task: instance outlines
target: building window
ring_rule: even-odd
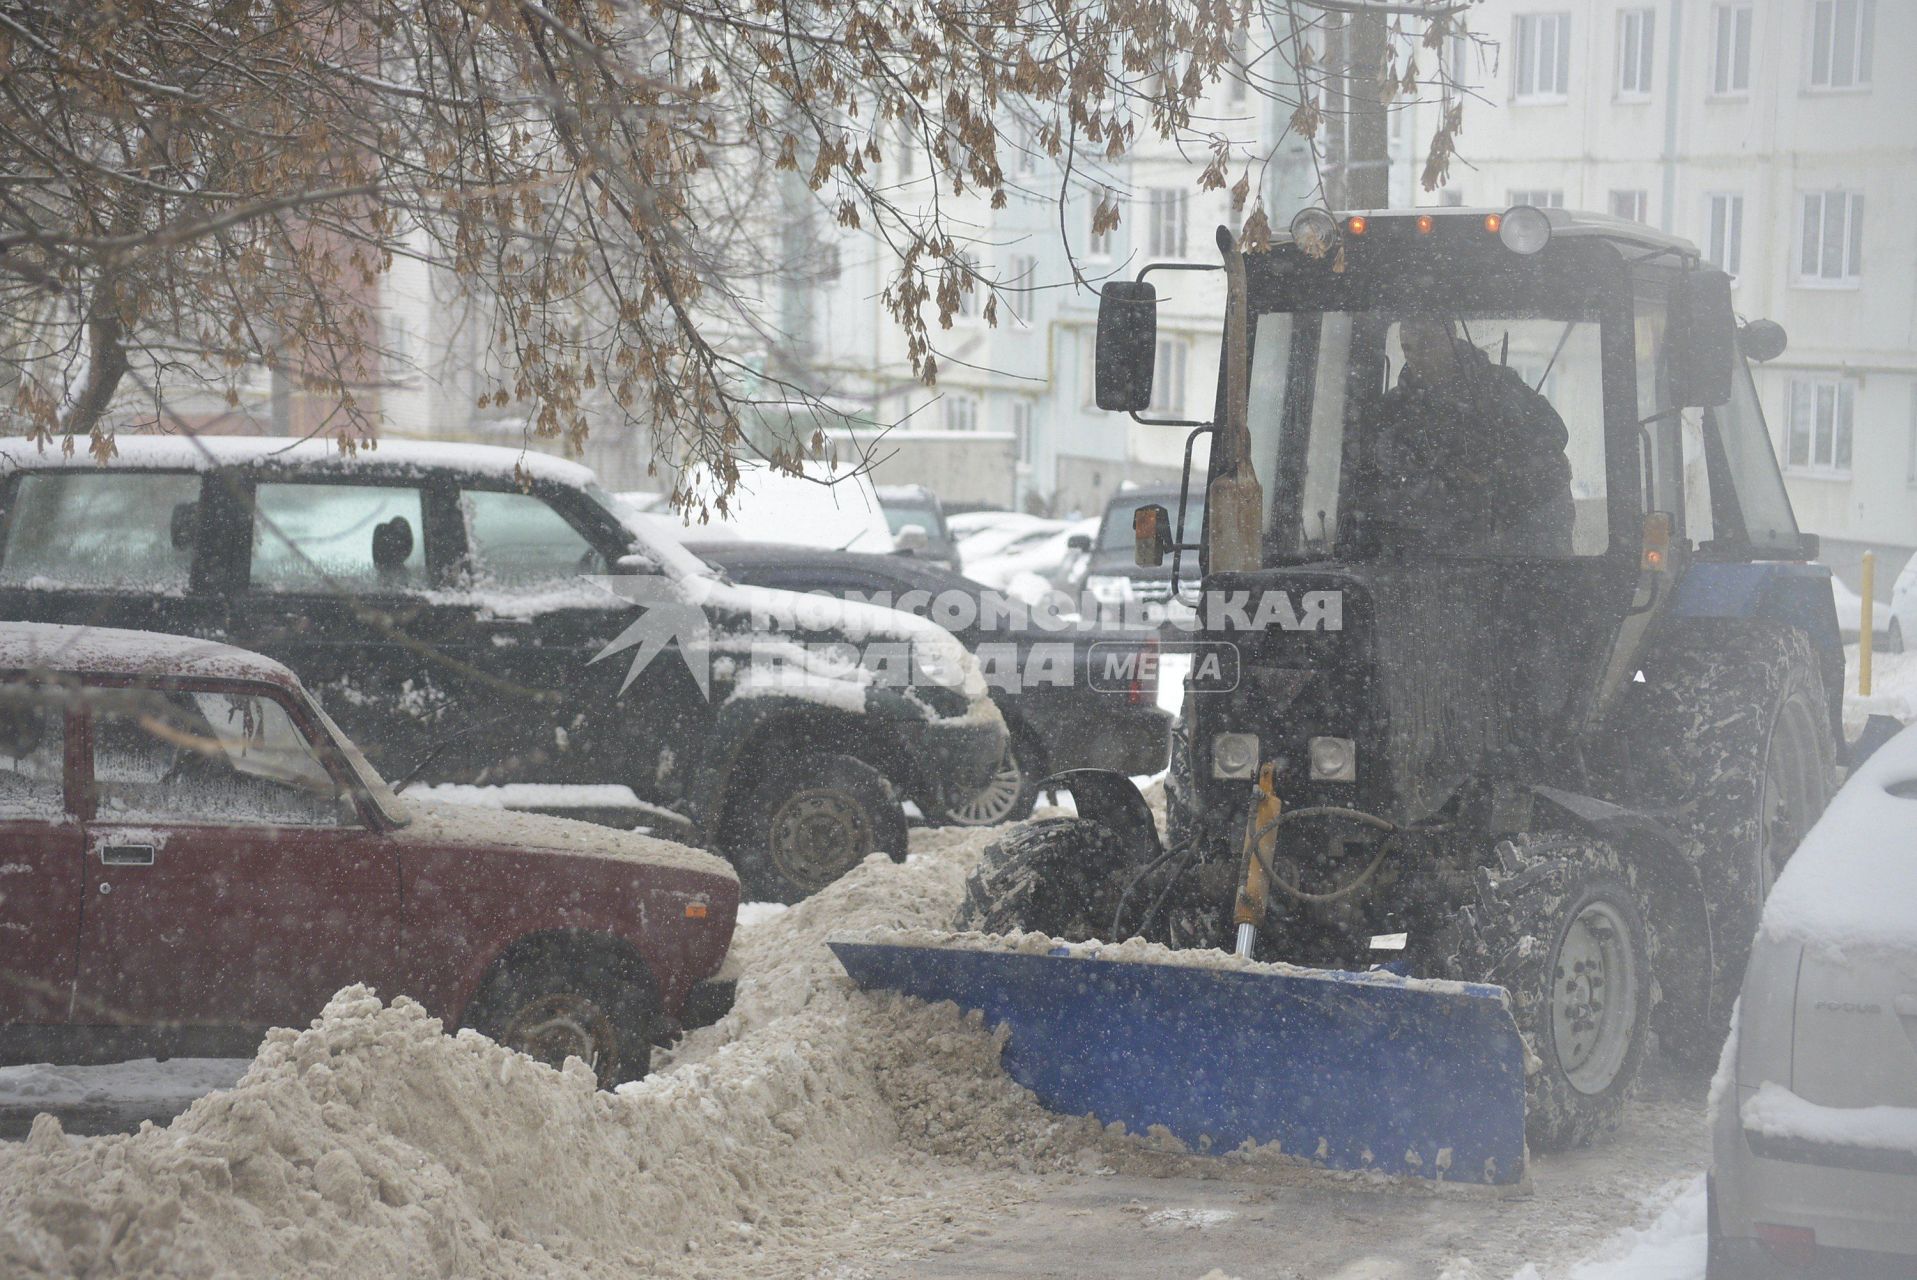
[[[1188,191],[1173,189],[1153,189],[1149,194],[1148,254],[1153,258],[1178,258],[1185,256],[1188,207]]]
[[[1182,417],[1185,400],[1185,378],[1190,344],[1182,339],[1160,339],[1157,344],[1150,409],[1159,416]]]
[[[1799,265],[1800,281],[1836,284],[1855,284],[1861,275],[1861,241],[1863,197],[1856,193],[1836,191],[1801,194],[1801,247]]]
[[[1646,221],[1648,202],[1648,192],[1644,190],[1612,190],[1609,194],[1609,204],[1610,212],[1613,216],[1642,223]]]
[[[981,318],[989,286],[978,275],[978,262],[974,255],[961,253],[951,268],[959,289],[955,318],[959,320],[974,321]]]
[[[1508,192],[1508,205],[1513,207],[1521,205],[1527,205],[1537,208],[1564,208],[1565,202],[1563,190],[1525,189],[1513,189]]]
[[[1810,83],[1817,88],[1844,89],[1865,86],[1870,83],[1871,57],[1874,23],[1874,0],[1816,0],[1812,7]]]
[[[1852,435],[1855,383],[1846,379],[1797,378],[1789,383],[1787,466],[1795,470],[1834,475],[1849,475],[1852,462]]]
[[[1654,11],[1648,8],[1622,10],[1619,14],[1619,40],[1617,93],[1620,98],[1643,98],[1651,95],[1654,42]]]
[[[1516,20],[1515,44],[1517,49],[1514,96],[1519,101],[1560,101],[1568,98],[1568,66],[1571,22],[1569,13],[1521,15]]]
[[[1234,33],[1231,41],[1229,62],[1226,70],[1225,99],[1228,106],[1241,109],[1249,100],[1251,68],[1250,33],[1248,26],[1241,26]]]
[[[1015,119],[1010,141],[1012,145],[1011,168],[1016,176],[1029,176],[1037,173],[1039,157],[1042,153],[1038,126],[1032,121],[1021,116]]]
[[[945,430],[959,432],[975,431],[978,426],[978,399],[974,394],[949,392],[942,397],[942,421]]]
[[[1707,259],[1713,265],[1734,277],[1741,273],[1741,249],[1743,198],[1740,194],[1718,193],[1709,196],[1709,227],[1705,238]]]
[[[1020,463],[1030,465],[1033,460],[1032,417],[1033,401],[1025,397],[1015,397],[1010,403],[1010,421],[1015,443],[1015,456]]]
[[[1712,93],[1720,96],[1741,95],[1749,93],[1753,11],[1749,3],[1717,4],[1713,10],[1713,64]]]
[[[1097,221],[1099,211],[1103,206],[1112,205],[1120,208],[1122,226],[1122,207],[1115,194],[1108,188],[1101,187],[1094,191],[1088,201],[1087,224],[1087,257],[1094,260],[1108,260],[1113,256],[1116,227],[1101,232],[1092,228]]]

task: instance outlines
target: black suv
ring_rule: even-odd
[[[120,437],[118,457],[104,465],[18,440],[0,446],[0,618],[154,630],[217,639],[285,661],[389,778],[438,782],[618,783],[684,822],[684,834],[733,855],[752,893],[790,899],[823,886],[874,849],[904,856],[903,796],[933,814],[975,793],[992,778],[1006,733],[972,658],[948,632],[910,615],[736,586],[678,546],[635,529],[586,468],[539,455],[482,446],[387,443],[346,456],[328,441]]]

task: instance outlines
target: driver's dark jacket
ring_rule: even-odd
[[[1457,343],[1460,366],[1452,378],[1439,384],[1408,365],[1370,417],[1365,444],[1366,504],[1371,521],[1390,528],[1427,534],[1497,533],[1533,517],[1555,499],[1568,502],[1571,471],[1565,455],[1569,432],[1551,403],[1508,367],[1496,365],[1471,344]]]

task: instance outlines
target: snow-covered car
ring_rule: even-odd
[[[1863,604],[1860,594],[1833,575],[1831,585],[1840,634],[1847,642],[1856,640],[1861,636]],[[1880,645],[1889,644],[1894,635],[1896,643],[1890,647],[1901,651],[1901,630],[1896,628],[1893,610],[1880,600],[1873,609],[1872,630]]]
[[[561,819],[432,805],[397,796],[282,664],[234,647],[155,633],[0,622],[0,938],[0,1052],[13,1061],[249,1052],[268,1026],[304,1026],[337,990],[357,982],[413,998],[449,1025],[466,1025],[555,1066],[580,1056],[607,1086],[646,1074],[655,1039],[717,1018],[731,1003],[731,980],[722,977],[740,897],[736,875],[721,858],[664,840]]]
[[[1917,1276],[1917,855],[1917,727],[1900,733],[1853,773],[1779,875],[1766,904],[1743,984],[1735,1024],[1712,1088],[1713,1170],[1709,1184],[1709,1280],[1779,1276]]]
[[[1886,646],[1893,652],[1903,652],[1908,644],[1907,637],[1917,636],[1917,555],[1912,555],[1894,581],[1891,599],[1884,613],[1886,618]]]
[[[906,551],[914,558],[927,561],[956,573],[961,570],[961,557],[954,534],[949,527],[938,495],[923,485],[880,485],[875,489],[900,551]],[[918,529],[924,537],[924,546],[908,548],[905,542],[908,529]]]
[[[484,446],[389,441],[347,457],[325,440],[121,437],[108,465],[17,440],[0,444],[0,617],[164,631],[236,644],[285,662],[389,777],[430,783],[624,785],[674,833],[733,857],[755,897],[793,899],[825,885],[874,851],[905,855],[904,797],[930,813],[987,785],[1002,754],[1005,730],[972,657],[945,630],[905,613],[737,587],[646,522],[599,487],[590,469],[541,455]]]

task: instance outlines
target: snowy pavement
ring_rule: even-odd
[[[118,1093],[128,1109],[175,1107],[192,1091],[247,1078],[194,1104],[169,1127],[88,1139],[41,1120],[25,1143],[0,1143],[0,1273],[130,1275],[269,1274],[312,1270],[381,1277],[450,1268],[461,1275],[657,1274],[838,1277],[1056,1275],[1167,1276],[1447,1277],[1451,1280],[1619,1280],[1623,1258],[1674,1257],[1671,1280],[1697,1280],[1702,1253],[1682,1197],[1659,1226],[1672,1187],[1696,1181],[1707,1160],[1701,1083],[1654,1072],[1623,1133],[1597,1148],[1537,1162],[1532,1195],[1515,1198],[1170,1156],[1082,1121],[1044,1113],[998,1070],[994,1038],[954,1012],[851,991],[822,941],[840,929],[942,926],[989,831],[920,829],[904,865],[877,858],[805,904],[751,909],[735,943],[746,974],[735,1012],[664,1056],[654,1077],[606,1096],[582,1072],[555,1073],[468,1033],[453,1039],[404,1000],[384,1008],[366,992],[344,992],[310,1031],[272,1033],[256,1061],[76,1069],[28,1068],[0,1074],[0,1103],[93,1116]]]

